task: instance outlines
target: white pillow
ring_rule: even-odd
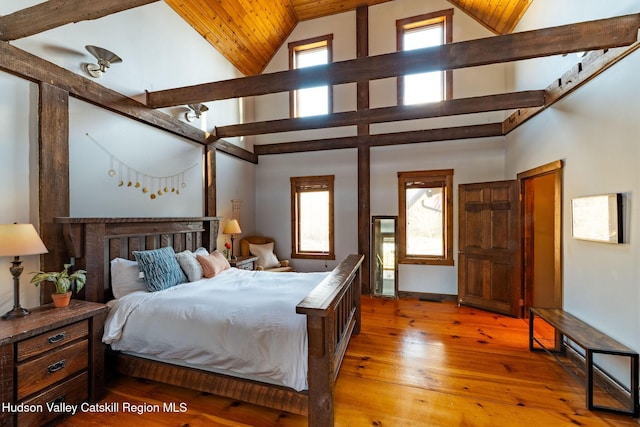
[[[111,276],[111,285],[113,294],[115,298],[120,298],[130,293],[137,291],[148,291],[145,281],[140,276],[140,271],[137,262],[121,258],[115,258],[110,262]]]
[[[184,272],[188,278],[189,282],[193,282],[202,279],[203,275],[203,271],[201,266],[196,258],[196,254],[188,250],[186,250],[176,254],[176,258],[181,268]]]
[[[258,256],[257,265],[266,269],[271,268],[280,267],[280,263],[279,261],[273,252],[274,242],[259,245],[249,243],[249,247],[250,253],[255,256]]]
[[[205,256],[209,255],[209,253],[207,249],[203,247],[198,247],[193,253],[195,254],[193,255],[198,255]]]

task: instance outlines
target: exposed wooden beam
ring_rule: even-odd
[[[218,150],[234,157],[256,164],[258,163],[258,156],[254,153],[248,151],[240,147],[221,139],[217,139],[213,136],[209,136],[207,140],[207,144],[212,146]]]
[[[536,115],[548,108],[591,80],[626,57],[640,48],[640,43],[638,41],[629,47],[595,51],[591,52],[579,63],[574,66],[561,77],[549,85],[546,89],[545,105],[540,106],[520,109],[514,113],[503,122],[503,131],[505,135],[509,133]]]
[[[43,32],[67,24],[87,20],[91,20],[158,1],[159,0],[97,0],[93,1],[85,0],[50,0],[0,17],[0,40],[5,41],[14,40]]]
[[[368,144],[373,147],[382,146],[397,145],[441,141],[504,136],[502,129],[502,123],[490,123],[492,124],[473,125],[456,127],[432,129],[413,131],[395,133],[371,135],[368,139]]]
[[[204,145],[207,135],[202,131],[164,113],[148,108],[143,104],[108,88],[20,49],[5,42],[0,42],[0,70],[7,72],[37,83],[45,82],[64,90],[74,97],[101,107],[108,110],[199,143]]]
[[[258,145],[254,146],[254,150],[257,155],[265,155],[317,151],[358,148],[364,145],[372,147],[453,140],[489,137],[499,137],[504,136],[502,130],[502,123],[487,124],[423,130],[361,136],[342,137],[327,139],[314,140]]]
[[[415,105],[369,109],[318,116],[275,120],[217,127],[213,130],[213,135],[218,138],[267,134],[283,132],[358,125],[368,125],[372,123],[379,123],[458,115],[525,108],[542,106],[545,102],[545,90],[535,90],[450,100],[434,103]]]
[[[208,134],[177,119],[162,112],[151,109],[143,104],[117,92],[104,87],[99,84],[13,46],[6,42],[0,42],[0,70],[37,83],[44,82],[68,92],[72,96],[123,116],[176,135],[200,144],[205,144]],[[256,163],[254,154],[232,144],[222,142],[215,147],[222,152],[251,161]]]
[[[247,77],[147,93],[147,105],[155,108],[281,92],[307,87],[339,84],[392,77],[411,73],[464,68],[576,52],[626,46],[636,42],[640,25],[640,13],[624,16],[531,31],[443,45],[429,48],[398,52],[318,66]]]

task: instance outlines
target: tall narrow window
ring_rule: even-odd
[[[408,172],[398,172],[399,212],[399,232],[400,236],[399,255],[399,263],[428,264],[453,265],[453,204],[452,200],[453,182],[453,169],[443,170]]]
[[[452,23],[453,9],[442,11],[404,19],[396,21],[398,50],[403,51],[436,46],[452,42]],[[431,102],[436,102],[452,98],[452,73],[449,69],[445,71],[436,71],[407,75],[398,78],[398,105],[407,105]]]
[[[291,177],[292,239],[292,258],[329,259],[335,259],[334,244],[334,217],[333,213],[334,185],[334,176],[312,176],[308,177]]]
[[[297,69],[324,64],[332,63],[332,42],[333,36],[331,34],[310,39],[289,43],[289,69]],[[290,107],[291,117],[303,117],[330,113],[332,110],[332,90],[331,86],[319,86],[300,89],[290,92]]]

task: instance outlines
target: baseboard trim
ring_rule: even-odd
[[[410,292],[404,291],[399,291],[398,297],[402,298],[413,299],[417,299],[421,301],[430,302],[457,302],[457,295],[444,294],[432,293]]]

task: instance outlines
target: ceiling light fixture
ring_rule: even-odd
[[[85,64],[84,69],[91,77],[98,78],[114,63],[121,63],[122,59],[114,53],[106,49],[90,45],[85,46],[85,49],[97,59],[98,64]]]
[[[188,104],[189,109],[193,110],[190,112],[185,113],[185,119],[189,122],[190,122],[196,119],[199,119],[204,112],[208,111],[208,107],[206,105],[202,104]]]

